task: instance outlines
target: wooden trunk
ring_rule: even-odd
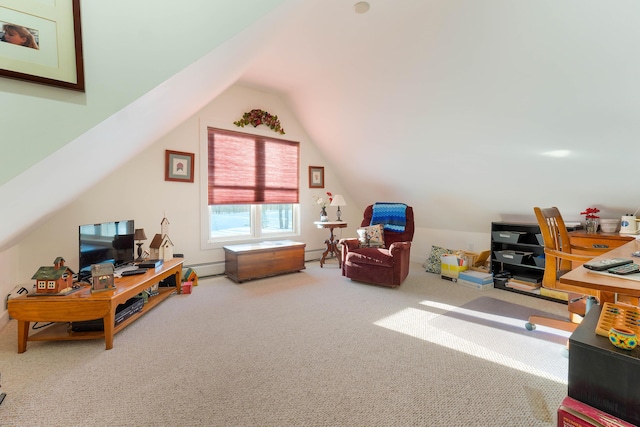
[[[224,246],[225,256],[225,274],[231,279],[239,283],[244,281],[299,271],[305,269],[304,254],[305,244],[291,241],[275,241],[250,244]]]

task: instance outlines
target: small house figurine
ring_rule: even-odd
[[[162,259],[162,258],[160,254],[160,250],[162,242],[162,235],[160,234],[155,234],[155,235],[149,245],[149,258],[152,259]]]
[[[164,260],[165,261],[169,261],[169,260],[173,259],[173,246],[174,246],[171,240],[168,235],[164,235],[161,244],[160,249],[161,253],[159,258]]]
[[[116,288],[114,281],[114,268],[113,264],[109,263],[91,264],[91,272],[92,276],[91,285],[91,292],[97,292],[111,290]]]
[[[159,259],[165,261],[173,259],[173,249],[174,245],[168,235],[169,227],[169,222],[165,216],[161,222],[161,233],[155,235],[149,246],[150,259]]]
[[[54,261],[54,265],[40,267],[37,272],[33,275],[32,279],[36,281],[36,294],[56,294],[63,293],[72,289],[74,272],[68,267],[64,265],[66,261],[61,257],[57,257]]]

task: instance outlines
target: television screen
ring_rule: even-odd
[[[91,265],[101,263],[108,262],[112,263],[117,267],[134,262],[134,220],[124,220],[94,224],[82,225],[79,228],[79,280],[84,280],[91,276]]]

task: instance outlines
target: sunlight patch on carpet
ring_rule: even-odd
[[[498,331],[500,337],[489,337],[489,341],[496,345],[486,345],[482,338],[485,334],[472,331],[464,334],[465,327],[459,323],[460,321],[451,322],[447,325],[433,325],[437,320],[441,319],[444,315],[437,316],[427,311],[412,307],[409,307],[373,323],[378,326],[451,349],[501,365],[563,384],[567,384],[566,368],[567,360],[559,355],[559,362],[562,366],[547,369],[546,363],[531,363],[527,356],[540,350],[532,348],[527,345],[519,345],[513,348],[505,344],[504,331]],[[556,344],[544,342],[543,348],[557,356],[561,351]],[[540,341],[533,339],[528,344],[540,347]],[[492,329],[482,325],[476,325],[476,328]],[[454,311],[459,309],[453,306]],[[544,356],[542,362],[546,361]]]
[[[469,308],[453,306],[436,302],[426,300],[420,302],[421,305],[440,310],[445,310],[455,314],[456,318],[473,323],[479,323],[504,329],[507,332],[528,335],[535,338],[540,338],[561,344],[565,343],[571,334],[570,332],[555,329],[541,325],[536,325],[536,332],[527,331],[524,325],[528,320],[528,316],[532,314],[555,317],[547,313],[503,301],[496,303],[503,307],[507,306],[512,307],[518,307],[520,314],[514,314],[514,310],[505,310],[504,314]],[[499,301],[495,299],[486,297],[488,300]],[[480,299],[471,302],[476,302]]]

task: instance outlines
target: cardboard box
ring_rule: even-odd
[[[457,280],[457,283],[466,287],[469,287],[477,290],[484,291],[489,289],[493,289],[494,285],[492,280],[490,283],[479,284],[479,283],[472,282],[462,279],[462,274],[464,273],[460,273],[460,275]]]
[[[611,427],[635,427],[634,425],[590,406],[582,402],[576,400],[570,397],[565,397],[558,409],[557,416],[557,427],[600,427],[604,426]]]
[[[443,254],[441,257],[441,277],[446,278],[450,278],[457,279],[460,272],[469,269],[465,259],[455,254]]]
[[[465,271],[459,273],[459,279],[478,284],[482,285],[491,283],[493,285],[493,275],[489,273],[484,273],[476,271]]]
[[[475,252],[465,251],[463,253],[468,265],[470,270],[487,271],[489,270],[488,266],[488,262],[491,252],[490,250],[486,250],[479,253]]]

